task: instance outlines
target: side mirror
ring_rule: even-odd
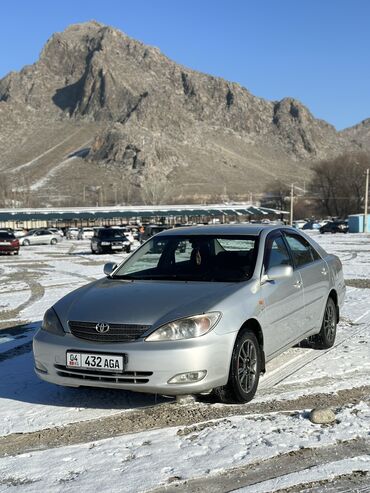
[[[280,266],[275,266],[270,268],[266,273],[267,274],[263,275],[261,281],[262,283],[270,281],[275,281],[292,277],[293,273],[293,269],[292,266],[286,265],[278,265]]]
[[[117,266],[117,264],[110,262],[105,264],[103,269],[104,273],[106,276],[110,276],[113,271],[114,271]]]

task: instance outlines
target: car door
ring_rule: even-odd
[[[51,241],[53,237],[53,235],[52,233],[48,231],[44,231],[43,238],[43,243],[46,244],[50,244]]]
[[[268,281],[263,283],[261,287],[261,301],[263,308],[260,316],[265,336],[265,353],[268,358],[279,352],[284,348],[288,346],[299,337],[302,332],[302,320],[304,313],[302,282],[299,271],[293,270],[292,277],[275,281]],[[283,265],[291,265],[293,268],[293,262],[286,244],[280,231],[274,231],[268,235],[265,242],[264,261],[264,274],[272,267]]]
[[[314,248],[304,237],[299,234],[291,232],[283,232],[292,256],[295,268],[301,275],[303,286],[303,292],[305,308],[305,313],[303,321],[305,334],[321,327],[323,314],[329,292],[330,284],[330,278],[327,264],[320,256]]]
[[[31,241],[32,244],[36,244],[37,245],[42,244],[42,231],[36,231],[33,235]]]

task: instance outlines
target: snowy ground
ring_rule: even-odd
[[[64,241],[57,245],[23,248],[19,257],[0,257],[0,264],[0,389],[0,491],[109,491],[189,491],[228,491],[239,488],[246,492],[295,491],[317,491],[338,481],[338,488],[350,481],[362,491],[370,491],[369,471],[370,407],[369,393],[370,357],[370,289],[356,287],[359,280],[370,285],[370,235],[315,235],[323,247],[341,258],[349,286],[335,347],[328,351],[316,351],[303,347],[293,348],[270,363],[253,403],[238,407],[202,402],[182,407],[173,402],[143,394],[100,389],[64,389],[38,380],[32,370],[31,340],[45,310],[66,293],[102,275],[102,267],[106,261],[117,261],[122,255],[91,256],[88,242]],[[308,419],[308,410],[318,405],[329,405],[336,411],[337,422],[329,426],[314,425]],[[117,420],[117,432],[108,433],[104,427],[111,426],[112,420]],[[252,481],[253,471],[260,467],[261,473]],[[81,424],[81,437],[76,436],[76,430]],[[90,431],[85,441],[82,429]],[[289,466],[281,466],[287,458]]]

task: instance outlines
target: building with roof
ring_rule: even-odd
[[[208,222],[218,218],[222,222],[269,219],[283,219],[289,212],[259,206],[251,204],[239,204],[232,203],[228,204],[196,205],[168,205],[92,207],[46,208],[0,209],[0,227],[25,228],[45,227],[54,225],[63,226],[79,226],[126,223],[131,222],[160,222],[171,224],[189,222]]]

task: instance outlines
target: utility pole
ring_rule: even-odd
[[[367,169],[366,172],[366,177],[365,194],[365,198],[364,217],[364,221],[363,232],[367,233],[368,231],[368,200],[369,180],[369,169]]]
[[[292,182],[291,186],[290,199],[290,226],[294,225],[293,224],[293,210],[294,192],[294,185]]]

